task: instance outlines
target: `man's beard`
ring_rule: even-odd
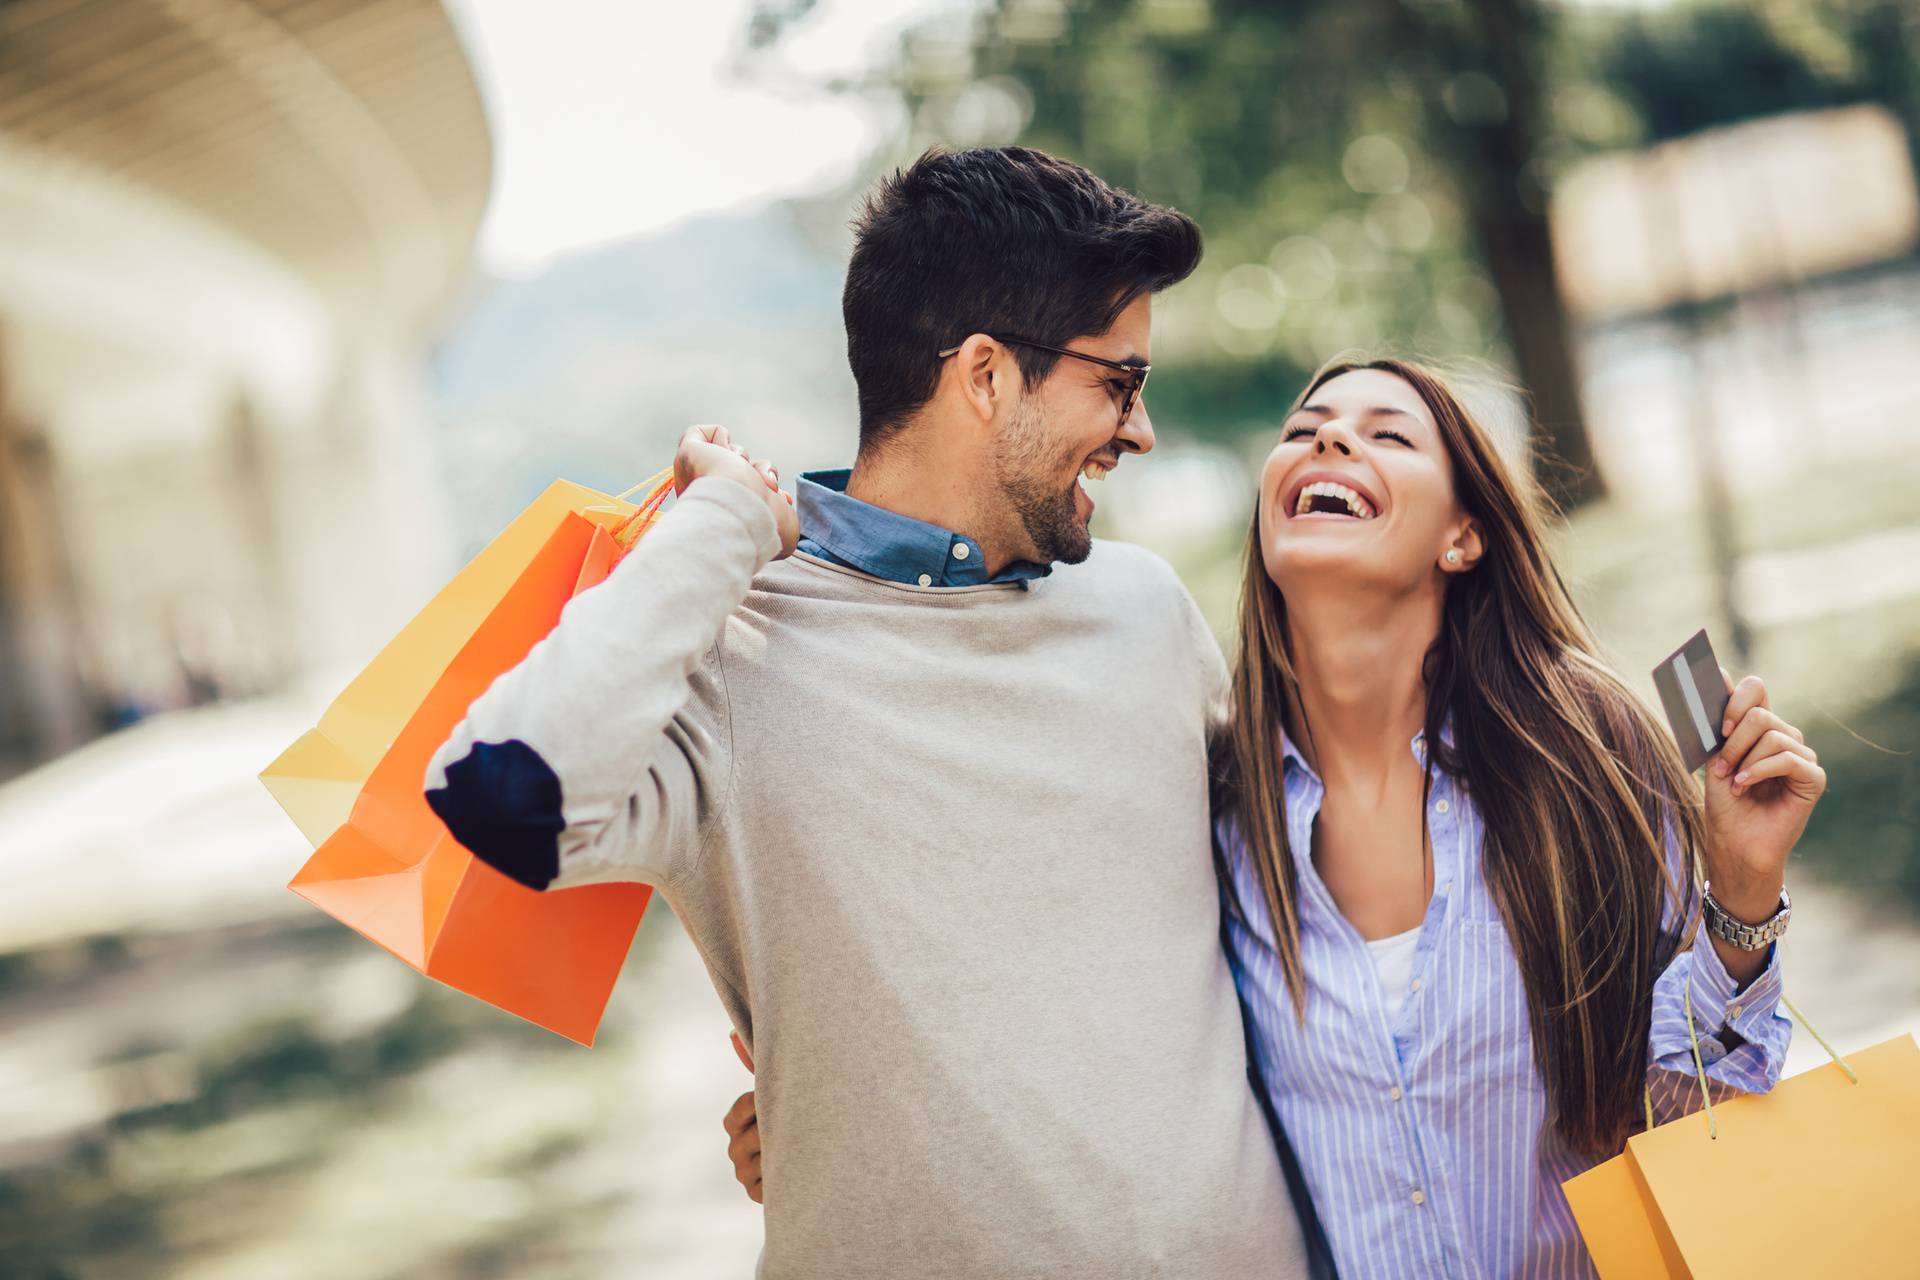
[[[1075,502],[1080,460],[1071,453],[1051,448],[1038,410],[1023,402],[1002,432],[994,460],[995,476],[1003,497],[1015,512],[1042,564],[1057,562],[1076,565],[1089,557],[1092,541],[1086,522],[1080,520]],[[1058,477],[1071,466],[1074,478],[1064,489],[1058,487]]]

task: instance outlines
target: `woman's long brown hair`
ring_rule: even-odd
[[[1603,661],[1544,543],[1545,503],[1533,481],[1513,475],[1482,428],[1438,376],[1408,361],[1379,359],[1323,366],[1295,403],[1296,410],[1323,382],[1355,369],[1378,369],[1405,380],[1430,408],[1451,461],[1455,494],[1482,531],[1485,552],[1471,572],[1451,576],[1437,639],[1425,658],[1427,760],[1465,786],[1483,818],[1485,875],[1511,938],[1528,995],[1534,1052],[1554,1125],[1575,1149],[1612,1155],[1639,1124],[1654,979],[1685,939],[1661,931],[1666,903],[1689,939],[1698,922],[1694,875],[1674,884],[1661,850],[1668,827],[1682,844],[1690,873],[1703,846],[1699,791],[1668,736]],[[1297,1010],[1303,1018],[1308,986],[1300,957],[1297,877],[1285,823],[1280,734],[1298,686],[1287,639],[1286,600],[1265,570],[1257,502],[1247,546],[1232,708],[1214,755],[1219,802],[1236,815],[1265,898],[1280,963]]]

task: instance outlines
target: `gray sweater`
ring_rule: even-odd
[[[1225,687],[1220,655],[1179,580],[1159,558],[1126,544],[1099,543],[1089,561],[1036,582],[951,589],[905,587],[803,556],[770,565],[778,539],[764,503],[729,480],[700,479],[603,585],[573,600],[553,634],[479,699],[434,760],[426,785],[456,836],[494,864],[536,887],[635,879],[656,885],[688,928],[756,1065],[766,1217],[763,1277],[1287,1277],[1302,1273],[1299,1230],[1246,1069],[1235,990],[1218,942],[1218,902],[1209,848],[1204,736]]]

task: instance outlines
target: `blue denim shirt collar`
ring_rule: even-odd
[[[996,582],[1025,582],[1048,575],[1051,567],[1018,560],[989,578],[979,544],[963,535],[856,499],[845,493],[851,471],[845,469],[804,473],[797,486],[797,506],[801,528],[800,551],[895,583],[932,587],[964,587]]]

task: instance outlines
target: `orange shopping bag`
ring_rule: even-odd
[[[590,1044],[651,893],[644,885],[604,885],[540,893],[518,884],[479,861],[455,841],[424,800],[423,784],[429,760],[479,695],[552,629],[569,599],[601,581],[657,516],[673,486],[664,472],[637,505],[559,481],[523,512],[431,601],[339,696],[310,730],[261,774],[262,781],[317,848],[288,887],[425,974],[583,1044]]]
[[[1907,1034],[1782,1081],[1768,1094],[1743,1096],[1635,1135],[1621,1155],[1563,1184],[1573,1211],[1602,1280],[1657,1280],[1661,1277],[1847,1276],[1920,1275],[1920,1218],[1914,1187],[1920,1179],[1920,1046]]]

